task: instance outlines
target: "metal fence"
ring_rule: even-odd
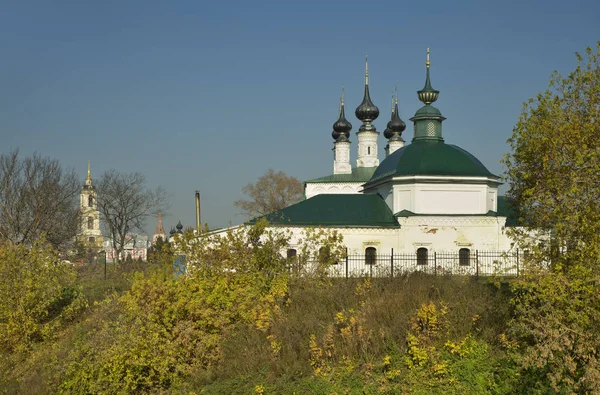
[[[393,249],[389,254],[348,254],[338,262],[328,265],[326,270],[329,276],[336,277],[393,277],[408,273],[421,272],[433,275],[497,276],[508,277],[515,277],[519,275],[525,253],[521,251],[492,251],[466,250],[451,252],[424,251],[412,253],[394,253]],[[320,262],[312,260],[305,264],[316,267]],[[292,261],[290,267],[294,266]]]

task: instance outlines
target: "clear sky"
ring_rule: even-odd
[[[372,99],[382,112],[375,125],[382,133],[390,116],[390,94],[397,82],[401,117],[406,122],[421,105],[415,93],[424,86],[426,48],[430,46],[432,87],[441,91],[437,106],[446,118],[443,131],[446,142],[459,145],[479,158],[494,174],[503,173],[499,160],[509,150],[506,142],[519,115],[523,101],[546,89],[551,71],[570,72],[576,64],[574,53],[600,40],[600,1],[348,1],[25,1],[4,1],[0,10],[0,154],[18,147],[25,156],[35,151],[60,160],[64,166],[76,168],[84,181],[89,158],[96,177],[109,168],[146,174],[149,186],[163,185],[171,193],[171,209],[164,221],[167,230],[181,218],[184,225],[194,225],[194,190],[202,191],[202,220],[214,228],[244,221],[233,202],[242,197],[241,188],[271,167],[305,180],[333,173],[331,126],[337,117],[341,85],[346,87],[347,116],[354,127],[351,133],[353,165],[356,160],[356,132],[360,124],[352,112],[362,99],[365,53],[368,53]],[[386,142],[381,134],[379,141],[380,160]],[[408,141],[413,138],[410,125],[402,136]],[[148,223],[149,233],[156,223]]]

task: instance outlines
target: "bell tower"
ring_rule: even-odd
[[[91,175],[90,161],[88,161],[88,169],[86,179],[80,194],[80,224],[76,239],[85,246],[97,250],[102,250],[104,240],[100,228],[100,214],[97,205],[97,196],[96,189],[93,185]]]

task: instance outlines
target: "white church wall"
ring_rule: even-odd
[[[497,206],[498,194],[497,187],[492,187],[488,186],[487,189],[487,210],[497,212]]]
[[[349,258],[329,268],[332,276],[389,276],[392,269],[397,274],[414,271],[440,274],[489,275],[494,274],[517,275],[518,267],[517,248],[506,234],[505,217],[464,216],[416,216],[404,218],[399,218],[400,228],[370,228],[366,227],[346,228],[326,228],[340,232],[343,236],[343,245],[347,248]],[[303,234],[308,227],[275,227],[271,229],[289,233],[291,237],[288,249],[295,249],[297,254],[301,254]],[[365,256],[367,248],[376,248],[377,260],[374,265],[368,263]],[[416,251],[421,248],[427,249],[428,257],[425,264],[418,264]],[[465,266],[459,260],[461,249],[466,249],[470,252]],[[389,262],[392,251],[394,255],[393,267]],[[225,234],[228,229],[223,229],[215,234]],[[317,252],[320,246],[315,245],[313,251]],[[282,255],[286,256],[286,251],[282,251]],[[523,256],[524,250],[519,255]]]
[[[497,196],[489,189],[493,189],[484,184],[435,183],[413,183],[411,184],[397,184],[393,186],[394,199],[392,209],[394,213],[406,210],[419,214],[486,214],[493,204],[489,199],[490,196]]]
[[[506,234],[505,223],[506,217],[460,216],[462,217],[442,216],[429,217],[425,216],[416,216],[398,219],[401,226],[399,249],[408,252],[413,252],[422,246],[432,251],[456,251],[462,248],[468,248],[474,250],[483,250],[506,251],[511,249],[513,243]]]
[[[353,183],[348,182],[348,183],[306,183],[305,194],[307,199],[315,196],[321,194],[356,194],[361,193],[362,189],[362,183],[358,182]]]

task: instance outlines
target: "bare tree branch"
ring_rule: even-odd
[[[74,170],[64,170],[58,161],[42,157],[36,153],[29,157],[20,160],[18,150],[14,150],[8,154],[0,156],[0,239],[4,239],[16,244],[21,243],[30,244],[44,234],[48,241],[57,248],[63,248],[71,241],[77,230],[78,218],[78,207],[77,198],[80,188],[78,179]]]
[[[243,192],[251,198],[248,200],[237,200],[234,204],[242,210],[242,212],[250,217],[265,215],[276,211],[298,202],[303,199],[303,185],[297,178],[287,175],[281,171],[276,172],[272,169],[268,169],[266,173],[257,180],[254,184],[250,183],[242,188]]]
[[[108,170],[101,177],[97,185],[97,205],[110,239],[116,251],[117,259],[124,259],[123,252],[129,237],[134,231],[143,231],[146,219],[150,216],[154,215],[160,210],[165,210],[168,205],[168,196],[165,189],[161,187],[149,191],[146,187],[144,174],[136,173],[123,174],[115,170]]]

